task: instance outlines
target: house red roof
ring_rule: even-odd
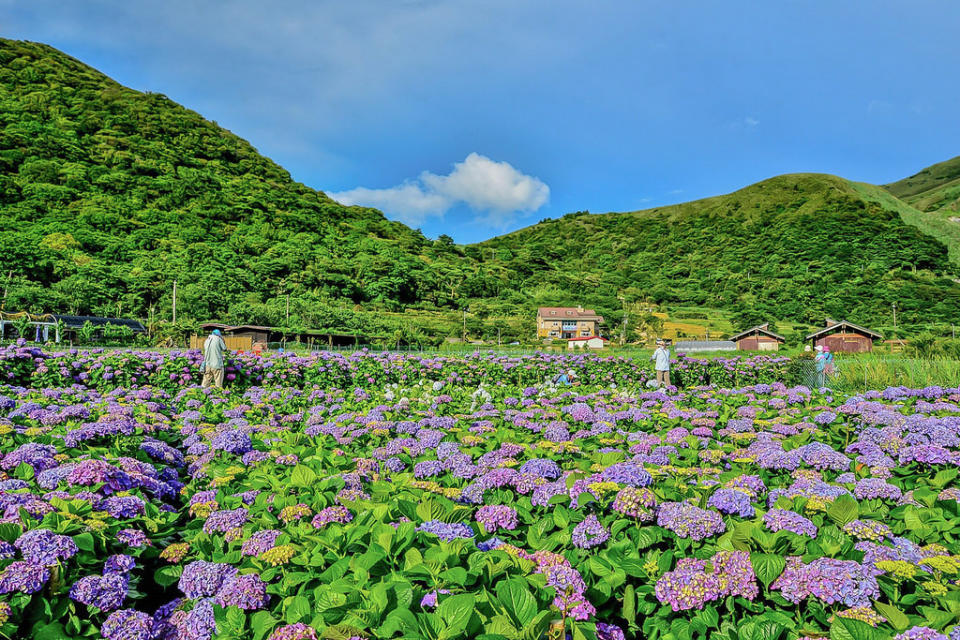
[[[591,336],[587,337],[580,337],[572,338],[568,339],[568,342],[581,341],[586,341],[594,339],[599,339],[603,341],[608,341],[608,339],[604,337],[600,336]]]
[[[566,319],[575,320],[595,320],[602,323],[604,321],[602,316],[598,315],[594,309],[585,309],[581,307],[539,307],[537,313],[542,318]]]

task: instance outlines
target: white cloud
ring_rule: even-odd
[[[369,206],[379,208],[389,215],[411,225],[418,225],[431,216],[441,216],[456,204],[464,204],[479,213],[479,220],[498,227],[506,226],[518,213],[535,211],[548,202],[550,190],[548,186],[538,178],[524,174],[505,161],[498,162],[477,153],[470,153],[463,162],[456,163],[448,175],[439,175],[425,170],[417,179],[390,188],[374,189],[361,187],[328,195],[342,204]]]
[[[745,131],[755,129],[760,125],[760,120],[757,118],[750,115],[727,122],[726,126],[729,130],[736,131]]]
[[[393,217],[409,225],[415,226],[421,224],[427,217],[443,215],[452,205],[448,198],[438,193],[424,191],[420,184],[413,182],[407,182],[394,187],[382,189],[372,189],[361,187],[346,191],[326,194],[340,203],[348,206],[355,205],[374,207],[388,213]]]

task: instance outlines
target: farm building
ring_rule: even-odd
[[[54,314],[52,318],[63,323],[64,329],[62,339],[76,339],[80,337],[80,330],[88,323],[96,329],[93,335],[94,340],[102,338],[107,327],[127,327],[135,335],[146,333],[147,329],[139,320],[120,318],[89,316],[62,315]]]
[[[50,314],[34,315],[23,312],[14,314],[0,312],[0,339],[8,339],[14,335],[38,342],[69,340],[79,339],[81,329],[88,323],[95,329],[91,338],[98,339],[104,337],[104,330],[108,327],[127,327],[133,335],[146,333],[146,327],[138,320],[119,318]],[[18,336],[17,324],[24,321],[29,325],[24,336]]]
[[[806,340],[810,341],[814,347],[819,346],[828,347],[831,352],[838,353],[849,353],[868,352],[872,351],[874,340],[883,340],[882,335],[873,331],[845,321],[837,322],[828,319],[826,327],[807,336]]]
[[[602,349],[608,340],[605,338],[597,336],[591,336],[587,337],[582,337],[572,338],[568,340],[568,350],[588,348],[591,349]]]
[[[138,320],[123,318],[65,315],[53,314],[53,318],[57,320],[62,321],[67,332],[79,330],[88,322],[93,326],[102,328],[109,325],[120,326],[127,326],[134,334],[147,333],[146,327]]]
[[[599,336],[599,326],[605,320],[592,309],[585,309],[581,307],[542,307],[537,309],[537,338],[569,339],[571,338]]]
[[[769,330],[769,324],[764,324],[753,327],[731,337],[730,340],[735,342],[738,350],[747,351],[777,351],[780,345],[785,343],[785,338]]]
[[[228,325],[224,323],[212,322],[200,323],[204,335],[192,335],[190,341],[190,349],[200,349],[209,332],[215,329],[220,329],[228,349],[239,351],[251,351],[256,343],[265,349],[268,345],[283,342],[284,338],[288,340],[317,345],[324,344],[331,347],[338,346],[355,345],[359,343],[359,335],[337,334],[324,331],[309,330],[285,334],[282,328],[254,325]]]
[[[677,341],[674,345],[675,352],[682,353],[709,352],[714,351],[736,351],[737,345],[732,341]]]
[[[242,325],[232,326],[221,323],[207,322],[199,326],[207,333],[215,329],[220,329],[228,348],[232,350],[251,350],[255,343],[267,344],[274,330],[270,327],[251,325]],[[201,348],[206,336],[196,336],[191,339],[191,348]],[[195,338],[198,343],[195,347],[194,345]]]

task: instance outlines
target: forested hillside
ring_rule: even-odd
[[[232,319],[236,321],[275,322],[285,313],[286,295],[290,293],[294,314],[313,325],[324,321],[319,310],[330,304],[361,303],[394,310],[410,304],[449,305],[457,295],[452,283],[464,280],[461,270],[468,262],[453,248],[426,240],[422,235],[372,209],[342,206],[315,190],[293,181],[285,170],[259,154],[249,143],[161,95],[131,91],[52,47],[0,39],[0,269],[6,293],[5,309],[88,313],[148,315],[151,307],[169,315],[173,280],[178,280],[180,317]]]
[[[830,175],[800,174],[775,177],[728,195],[646,211],[598,215],[575,213],[488,241],[475,252],[477,257],[489,256],[516,290],[544,284],[606,298],[606,306],[616,308],[618,291],[660,302],[726,308],[743,321],[779,318],[819,324],[826,315],[869,323],[889,315],[893,301],[899,305],[904,322],[950,318],[960,312],[960,286],[952,279],[955,270],[942,243],[904,222],[897,211],[872,201],[851,183]]]
[[[942,191],[948,200],[956,180],[957,158],[883,190],[824,175],[783,175],[725,196],[647,211],[598,215],[575,213],[473,246],[459,247],[445,236],[433,241],[372,209],[342,206],[316,190],[293,181],[288,173],[240,138],[161,95],[133,91],[48,45],[0,39],[0,276],[3,309],[170,318],[173,281],[178,281],[178,318],[310,327],[408,340],[420,330],[437,339],[466,331],[472,337],[530,338],[535,306],[584,303],[617,322],[624,304],[639,301],[720,309],[734,316],[735,325],[771,318],[818,325],[825,315],[868,323],[885,322],[895,301],[905,323],[950,322],[960,316],[960,289],[945,244],[960,248],[960,235],[941,211],[920,211],[896,196],[915,202]]]

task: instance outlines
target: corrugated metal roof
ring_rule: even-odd
[[[736,350],[736,344],[732,341],[680,341],[672,345],[677,352],[684,351],[713,351]]]
[[[130,327],[135,332],[146,332],[146,328],[140,321],[132,319],[100,317],[92,316],[84,316],[64,315],[54,314],[55,319],[62,321],[67,328],[74,329],[80,328],[88,322],[95,326],[118,325]]]
[[[881,340],[883,339],[882,334],[865,328],[846,321],[842,321],[834,324],[814,333],[810,334],[806,337],[806,340],[810,340],[820,336],[826,333],[842,330],[844,327],[852,329],[856,332],[860,332],[870,337]]]
[[[731,341],[735,341],[755,333],[761,333],[763,334],[785,342],[785,338],[773,332],[766,328],[769,325],[758,325],[735,335],[730,338]]]

